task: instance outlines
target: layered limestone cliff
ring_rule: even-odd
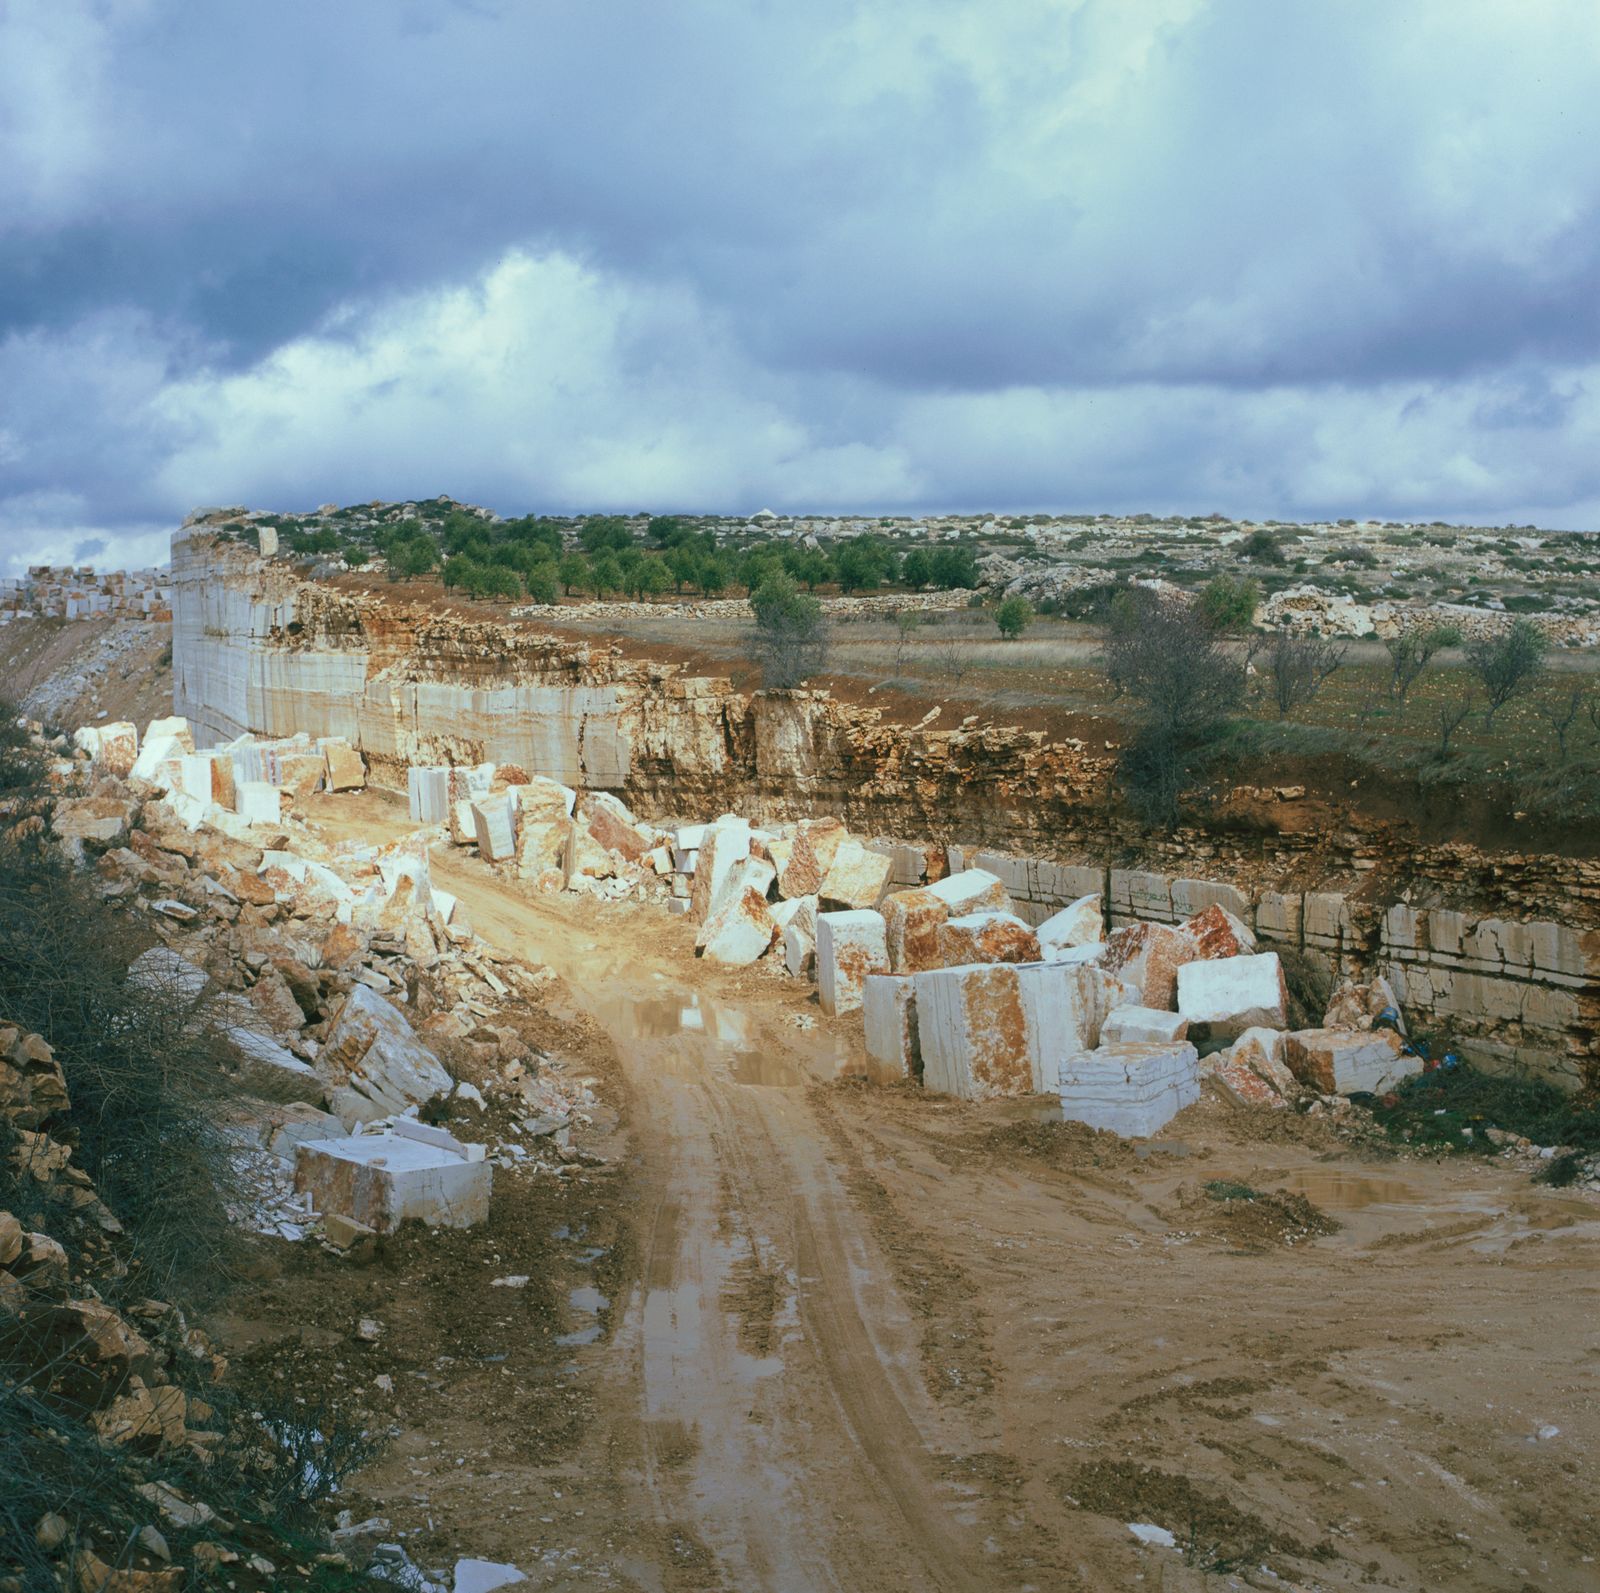
[[[562,642],[525,627],[460,619],[297,580],[290,569],[208,533],[191,530],[174,540],[174,711],[188,716],[202,742],[226,740],[241,733],[337,735],[362,748],[376,782],[404,790],[407,765],[497,761],[583,788],[612,790],[646,813],[698,815],[733,807],[759,820],[835,811],[861,829],[941,836],[975,824],[981,838],[1043,838],[1065,809],[1103,787],[1108,762],[1073,743],[1046,745],[1041,735],[1005,727],[907,730],[816,691],[741,695],[725,680],[688,676],[675,666],[629,662],[615,649]]]

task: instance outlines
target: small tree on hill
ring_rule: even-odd
[[[1272,694],[1281,720],[1295,708],[1313,700],[1326,682],[1343,664],[1349,646],[1319,636],[1282,630],[1278,632],[1271,645],[1268,656],[1272,679]]]
[[[1033,608],[1026,598],[1016,595],[1003,600],[995,612],[995,622],[1003,638],[1012,639],[1019,637],[1033,618]]]
[[[769,572],[749,598],[755,621],[753,654],[761,666],[764,686],[783,689],[795,686],[822,670],[826,656],[826,638],[820,601],[800,592],[793,579],[778,569]]]
[[[1527,618],[1518,618],[1502,633],[1468,645],[1467,657],[1483,689],[1486,699],[1485,724],[1491,726],[1495,715],[1505,704],[1529,686],[1542,669],[1547,643],[1543,633]]]
[[[557,574],[565,594],[570,597],[575,590],[587,589],[590,579],[590,567],[587,559],[581,554],[573,552],[565,555],[558,561]]]
[[[1435,654],[1445,648],[1460,645],[1461,633],[1456,627],[1446,625],[1432,626],[1418,625],[1407,627],[1394,636],[1385,638],[1384,644],[1391,661],[1390,693],[1405,702],[1411,689],[1427,668]]]
[[[1102,647],[1102,662],[1115,696],[1130,698],[1136,705],[1138,729],[1119,759],[1119,778],[1135,807],[1150,821],[1169,826],[1177,821],[1180,795],[1212,753],[1216,741],[1243,700],[1245,685],[1244,661],[1222,643],[1193,600],[1181,594],[1132,587],[1113,600],[1107,635]]]
[[[1250,629],[1260,598],[1260,588],[1253,579],[1222,574],[1215,577],[1204,586],[1198,595],[1199,612],[1206,622],[1217,632],[1240,632]]]

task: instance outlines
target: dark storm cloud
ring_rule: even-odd
[[[600,490],[613,475],[711,504],[716,492],[913,502],[1058,501],[1127,490],[1159,503],[1232,488],[1254,507],[1381,509],[1456,491],[1490,510],[1530,502],[1518,437],[1579,431],[1593,413],[1583,370],[1600,359],[1600,30],[1590,5],[1283,5],[1274,0],[816,2],[805,7],[659,3],[178,5],[169,0],[15,0],[0,15],[0,379],[0,522],[92,526],[172,514],[187,493],[374,496],[401,462],[433,469],[429,391],[494,387],[507,414],[553,386],[581,396],[538,412],[545,433],[581,413],[584,432],[541,451],[508,429],[453,492],[529,499]],[[1117,433],[1088,474],[1060,427],[1113,414]],[[1557,449],[1541,502],[1572,505],[1587,477]],[[1298,414],[1318,445],[1285,449],[1271,414]],[[563,475],[550,461],[608,447],[620,462]],[[1398,414],[1435,460],[1390,457]],[[586,327],[555,369],[550,315]],[[210,434],[225,406],[249,458]],[[374,415],[419,434],[397,449]],[[745,448],[751,472],[709,462]],[[285,402],[285,359],[302,391]],[[294,444],[302,413],[321,430]],[[322,457],[328,427],[349,440]]]

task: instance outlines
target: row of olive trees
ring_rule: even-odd
[[[1244,619],[1237,607],[1211,597],[1130,587],[1112,603],[1101,659],[1114,695],[1134,703],[1135,730],[1119,761],[1120,780],[1134,806],[1151,822],[1170,824],[1177,818],[1180,795],[1213,756],[1258,680],[1281,719],[1313,700],[1345,663],[1348,644],[1315,635],[1282,631],[1241,645],[1230,637]],[[1500,632],[1465,646],[1468,684],[1438,706],[1439,754],[1448,757],[1459,730],[1480,709],[1487,728],[1508,704],[1529,692],[1542,674],[1547,643],[1535,624],[1520,617]],[[1455,628],[1433,627],[1403,633],[1387,643],[1391,666],[1390,693],[1403,701],[1439,652],[1463,641]],[[1563,763],[1574,731],[1585,718],[1600,732],[1600,696],[1585,683],[1539,707],[1555,736]]]

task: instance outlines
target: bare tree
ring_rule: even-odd
[[[1313,700],[1326,682],[1343,664],[1349,646],[1312,634],[1299,634],[1283,629],[1276,634],[1269,646],[1268,659],[1273,681],[1273,697],[1281,720],[1295,708]]]
[[[1538,704],[1538,711],[1549,725],[1557,741],[1559,761],[1564,765],[1567,760],[1570,734],[1590,697],[1588,688],[1580,684],[1570,688],[1566,694]],[[1592,720],[1597,710],[1591,702],[1588,709]]]
[[[1138,706],[1139,731],[1122,753],[1118,772],[1132,800],[1152,822],[1175,823],[1180,795],[1245,697],[1245,660],[1221,642],[1192,598],[1137,587],[1118,596],[1112,607],[1111,622],[1102,650],[1102,662],[1115,696],[1131,698]]]
[[[1403,702],[1436,653],[1446,647],[1460,645],[1461,633],[1453,626],[1434,626],[1412,625],[1383,641],[1391,661],[1390,692]]]
[[[1439,754],[1442,758],[1450,755],[1452,739],[1476,707],[1477,695],[1474,686],[1468,685],[1454,698],[1445,700],[1438,709],[1438,722],[1440,734]]]
[[[1484,638],[1469,645],[1466,655],[1487,697],[1485,723],[1491,726],[1496,713],[1512,698],[1527,688],[1542,669],[1547,642],[1543,634],[1528,618],[1518,618],[1501,634]]]

